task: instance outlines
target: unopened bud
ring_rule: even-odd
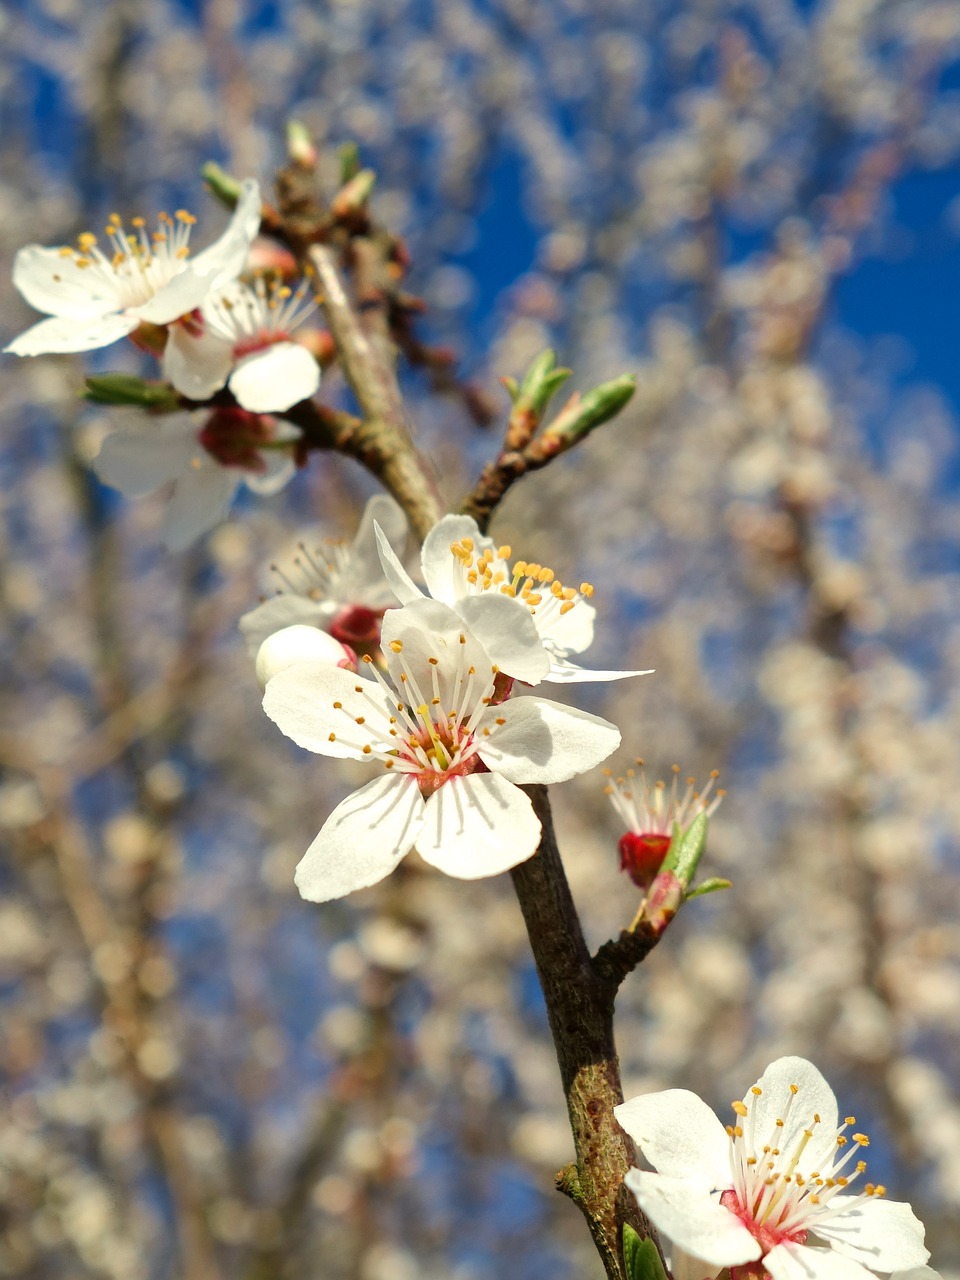
[[[312,169],[316,167],[318,156],[316,147],[305,124],[297,120],[289,120],[286,126],[286,137],[288,154],[292,162],[305,169]]]
[[[343,218],[363,208],[369,199],[377,180],[375,171],[368,168],[357,172],[340,190],[331,202],[331,212],[335,218]]]
[[[308,661],[334,666],[353,671],[357,670],[356,654],[324,631],[304,624],[298,624],[281,629],[269,636],[260,647],[255,663],[256,676],[261,688],[265,688],[268,681],[275,675],[298,662]]]
[[[156,411],[173,411],[181,408],[179,395],[166,383],[148,382],[136,376],[123,373],[108,373],[86,377],[83,399],[96,403],[112,405],[131,405]]]
[[[582,395],[574,394],[547,429],[546,434],[563,437],[565,448],[570,447],[597,427],[617,416],[633,396],[636,389],[636,377],[632,375],[622,375]]]
[[[640,834],[629,830],[619,840],[620,869],[627,872],[635,885],[645,892],[649,888],[660,869],[670,846],[670,836],[663,834]]]
[[[219,165],[212,161],[207,161],[201,169],[201,176],[215,197],[228,208],[232,209],[236,206],[240,196],[241,186],[240,182],[229,175]]]

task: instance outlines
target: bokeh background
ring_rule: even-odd
[[[501,408],[486,431],[414,373],[403,375],[412,414],[452,503],[495,450],[507,403],[496,382],[552,345],[582,388],[632,369],[640,384],[629,409],[579,450],[510,492],[493,531],[568,580],[593,580],[600,617],[592,664],[656,667],[645,680],[584,691],[584,704],[615,719],[654,775],[720,769],[729,794],[713,821],[707,873],[731,877],[735,890],[692,904],[620,996],[618,1035],[627,1092],[684,1084],[723,1109],[775,1055],[812,1056],[871,1138],[869,1176],[919,1209],[938,1268],[960,1275],[960,1040],[958,451],[960,271],[960,9],[954,0],[391,0],[208,0],[21,0],[0,6],[0,244],[6,264],[23,242],[65,243],[115,209],[126,216],[186,205],[207,243],[226,220],[199,181],[204,159],[270,184],[291,114],[313,130],[332,190],[338,145],[353,139],[380,176],[374,207],[413,252],[412,287],[430,302],[422,333],[458,349],[462,368]],[[45,1280],[584,1280],[601,1274],[579,1214],[551,1186],[571,1150],[540,994],[508,878],[461,885],[409,863],[380,887],[321,908],[298,900],[292,869],[331,806],[358,781],[351,768],[300,753],[266,721],[235,621],[270,585],[266,566],[310,526],[321,536],[351,535],[370,484],[353,463],[321,456],[277,499],[249,500],[193,552],[173,558],[158,546],[162,499],[126,503],[97,483],[87,464],[117,415],[77,399],[85,370],[153,370],[131,347],[87,357],[5,358],[2,371],[0,869],[0,1201],[0,1275]],[[555,789],[564,859],[593,944],[615,934],[634,914],[637,894],[616,870],[617,824],[596,776]],[[2,271],[6,340],[34,320]],[[322,395],[348,404],[336,372]]]

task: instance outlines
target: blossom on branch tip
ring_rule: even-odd
[[[270,566],[281,585],[280,591],[240,619],[239,626],[254,659],[270,634],[297,623],[319,628],[357,651],[379,646],[381,620],[385,609],[395,599],[385,580],[378,556],[374,525],[388,530],[392,541],[401,546],[407,535],[407,520],[402,510],[392,497],[379,493],[368,500],[353,542],[333,540],[311,546],[302,540],[292,563]]]
[[[589,583],[581,583],[579,590],[563,586],[549,567],[512,558],[511,547],[499,545],[481,533],[475,521],[469,516],[449,515],[442,518],[427,535],[422,548],[422,570],[428,596],[452,608],[486,647],[489,655],[505,675],[529,684],[548,682],[607,681],[651,673],[647,671],[590,671],[569,661],[569,654],[582,652],[592,643],[595,611],[587,602],[594,589]],[[385,575],[401,605],[424,598],[425,593],[406,572],[393,551],[386,536],[377,535]]]
[[[180,551],[223,520],[241,483],[262,496],[276,493],[290,480],[296,469],[292,446],[299,437],[299,430],[287,423],[234,408],[215,410],[204,418],[200,415],[176,415],[121,429],[106,436],[92,465],[99,479],[129,497],[143,496],[169,483],[173,487],[165,519],[163,541],[170,550]]]
[[[178,391],[193,400],[206,400],[226,384],[241,406],[253,412],[281,412],[315,394],[320,382],[320,369],[314,356],[303,346],[292,340],[292,333],[316,307],[315,299],[304,300],[310,285],[306,282],[294,292],[284,282],[258,276],[252,285],[234,282],[225,290],[209,295],[200,308],[171,326],[163,358],[164,374]]]
[[[522,784],[562,782],[597,765],[615,749],[621,737],[616,727],[592,715],[531,695],[494,701],[497,670],[490,663],[484,648],[448,607],[427,599],[385,613],[382,638],[386,675],[368,658],[359,677],[326,663],[299,662],[268,680],[263,708],[285,734],[302,747],[327,756],[369,762],[380,774],[335,808],[297,868],[296,882],[303,898],[324,902],[378,882],[415,846],[425,861],[456,878],[471,879],[499,874],[531,856],[538,846],[542,828]]]
[[[620,869],[627,872],[638,887],[648,889],[666,857],[676,827],[682,832],[699,812],[704,812],[709,819],[719,806],[726,792],[718,790],[711,799],[710,794],[719,775],[719,771],[713,770],[703,792],[696,792],[694,777],[686,778],[686,789],[681,797],[678,790],[679,764],[672,767],[673,778],[669,790],[661,779],[651,787],[646,778],[643,759],[637,759],[637,769],[629,768],[625,777],[614,777],[612,770],[604,770],[608,781],[604,790],[627,829],[619,841]]]
[[[921,1269],[929,1254],[923,1244],[923,1226],[906,1203],[885,1200],[885,1188],[865,1180],[867,1135],[852,1131],[854,1116],[839,1119],[836,1098],[817,1068],[800,1057],[784,1057],[772,1063],[741,1101],[733,1102],[733,1122],[725,1127],[698,1095],[679,1089],[632,1098],[615,1108],[615,1116],[655,1172],[631,1169],[624,1180],[648,1218],[674,1245],[674,1269],[702,1277],[728,1267],[735,1280],[873,1280],[873,1274]]]
[[[129,233],[118,215],[111,215],[105,230],[108,243],[106,252],[100,249],[93,232],[80,235],[77,249],[28,245],[18,251],[14,262],[13,283],[29,304],[50,317],[32,326],[4,349],[23,356],[85,351],[103,347],[125,336],[152,329],[151,346],[157,335],[156,326],[164,326],[200,307],[212,290],[222,288],[240,274],[260,223],[261,201],[258,183],[250,179],[242,184],[236,209],[222,237],[191,260],[189,242],[195,218],[184,210],[159,215],[157,230],[148,235],[143,218],[133,218]]]

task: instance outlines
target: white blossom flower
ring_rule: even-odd
[[[594,592],[591,583],[581,583],[579,590],[563,586],[547,566],[521,560],[511,561],[511,547],[499,545],[481,533],[471,516],[449,515],[442,518],[427,535],[422,550],[422,571],[429,596],[453,608],[485,646],[490,656],[506,675],[534,685],[540,682],[606,681],[650,673],[643,671],[591,671],[569,661],[569,654],[582,652],[592,643],[595,611],[586,599]],[[378,538],[384,573],[401,605],[425,596],[400,563],[384,535]],[[524,622],[515,621],[519,612]]]
[[[356,654],[322,630],[307,625],[295,624],[275,632],[267,637],[256,654],[255,675],[262,689],[274,675],[298,662],[306,661],[328,663],[356,672],[357,668]]]
[[[312,547],[302,540],[291,564],[270,566],[282,585],[280,592],[240,618],[239,625],[254,658],[269,635],[294,624],[306,624],[331,633],[336,639],[356,650],[379,644],[381,620],[385,609],[395,601],[385,579],[377,551],[375,524],[389,531],[390,538],[400,546],[407,536],[407,518],[394,499],[382,493],[369,498],[353,542],[330,540]]]
[[[415,844],[424,860],[454,877],[470,879],[498,874],[531,856],[538,846],[542,826],[520,784],[560,782],[593,767],[614,750],[621,736],[615,726],[594,716],[531,695],[494,702],[495,671],[482,647],[447,606],[426,599],[386,613],[383,626],[386,677],[367,659],[368,679],[323,663],[299,663],[275,675],[267,684],[263,708],[289,738],[308,750],[334,757],[365,761],[378,767],[379,775],[336,807],[298,866],[295,880],[304,898],[323,902],[380,881]]]
[[[200,309],[171,327],[163,359],[164,374],[178,391],[194,400],[206,400],[226,384],[241,406],[253,412],[280,412],[313,395],[320,384],[320,368],[312,353],[291,339],[292,333],[317,306],[313,298],[303,302],[310,285],[306,282],[295,292],[281,282],[258,276],[252,286],[236,282],[226,290],[208,295]]]
[[[180,551],[223,520],[241,483],[263,496],[279,492],[296,470],[291,444],[300,437],[297,427],[235,408],[217,409],[199,421],[192,415],[177,415],[121,429],[107,436],[92,464],[99,479],[131,498],[148,494],[166,484],[172,484],[172,496],[166,512],[163,539],[169,550]]]
[[[847,1132],[856,1122],[852,1115],[839,1122],[836,1099],[820,1072],[804,1058],[784,1057],[771,1064],[742,1100],[733,1103],[734,1121],[726,1129],[699,1096],[685,1090],[671,1090],[631,1099],[614,1109],[618,1120],[656,1172],[632,1169],[624,1180],[651,1221],[686,1258],[683,1273],[702,1277],[729,1266],[741,1278],[769,1275],[775,1280],[872,1280],[872,1274],[911,1270],[924,1264],[929,1254],[923,1244],[923,1227],[907,1204],[885,1200],[885,1187],[863,1182],[860,1194],[850,1192],[865,1174],[867,1135]]]
[[[79,237],[78,247],[49,248],[27,245],[15,255],[13,284],[32,306],[51,317],[35,324],[6,347],[6,351],[25,356],[83,351],[103,347],[143,327],[166,325],[199,307],[212,289],[221,288],[240,274],[260,223],[261,201],[258,183],[250,179],[242,184],[237,207],[223,236],[193,259],[189,259],[189,239],[195,218],[185,210],[159,216],[157,230],[149,236],[143,219],[133,218],[129,234],[118,215],[111,215],[105,231],[109,244],[106,254],[98,247],[96,235],[86,232]]]

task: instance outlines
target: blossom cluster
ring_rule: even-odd
[[[204,414],[181,413],[144,427],[125,428],[108,435],[93,466],[102,480],[132,497],[172,484],[173,494],[166,518],[165,542],[177,551],[221,521],[241,483],[262,495],[278,491],[293,475],[299,428],[275,418],[318,391],[321,369],[308,347],[293,338],[294,332],[315,308],[308,279],[293,291],[279,273],[250,273],[251,251],[261,223],[261,194],[255,180],[241,183],[236,208],[226,230],[216,242],[192,257],[190,241],[195,218],[187,210],[159,214],[155,231],[148,232],[144,218],[133,218],[128,227],[117,213],[106,224],[104,249],[93,232],[81,233],[76,247],[25,246],[15,255],[13,282],[26,301],[46,315],[4,349],[21,357],[101,349],[126,336],[141,350],[160,356],[163,376],[186,401],[205,402],[227,387],[233,400]]]

